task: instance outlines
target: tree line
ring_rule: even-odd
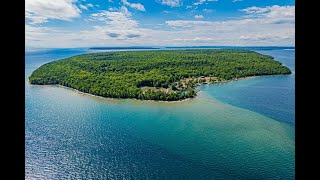
[[[76,89],[80,91],[105,97],[120,98],[132,98],[150,100],[163,100],[170,101],[179,100],[196,96],[195,83],[188,83],[187,87],[182,89],[178,86],[181,79],[202,76],[208,76],[217,77],[222,80],[229,80],[242,77],[253,76],[283,74],[290,74],[291,70],[269,56],[263,55],[252,51],[242,50],[235,50],[197,49],[195,50],[175,50],[153,51],[142,51],[110,52],[94,53],[75,56],[68,58],[51,62],[43,65],[34,71],[29,78],[30,84],[58,84]],[[160,88],[171,88],[173,91],[167,92],[156,90],[141,91],[141,88],[146,86]]]

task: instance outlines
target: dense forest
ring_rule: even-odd
[[[133,98],[145,100],[157,100],[172,101],[179,100],[196,96],[196,91],[195,87],[200,84],[210,82],[216,82],[251,76],[270,75],[291,74],[290,70],[279,62],[275,60],[270,56],[260,54],[253,51],[243,50],[192,49],[194,50],[168,50],[136,51],[108,52],[85,54],[51,62],[43,65],[34,71],[29,78],[29,83],[41,85],[50,84],[58,84],[76,89],[83,92],[105,97],[120,98]]]

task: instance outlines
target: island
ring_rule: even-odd
[[[93,53],[74,56],[69,58],[53,61],[43,65],[34,71],[29,78],[29,83],[37,85],[54,85],[56,84],[72,88],[82,92],[104,97],[113,98],[127,98],[143,100],[172,101],[176,101],[195,97],[197,93],[196,86],[208,83],[217,83],[246,77],[268,75],[282,75],[291,74],[291,70],[272,57],[267,55],[263,55],[253,51],[245,50],[219,49],[190,49],[188,50],[156,50],[134,51],[108,52]]]
[[[146,47],[140,46],[142,47],[138,46],[133,46],[129,47],[92,47],[88,49],[95,50],[121,50],[125,49],[126,50],[131,49],[135,50],[136,49],[160,49],[156,47]]]

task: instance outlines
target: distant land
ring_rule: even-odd
[[[108,47],[79,47],[81,48],[79,49],[98,50],[136,50],[134,49],[141,50],[164,50],[169,49],[167,50],[178,49],[229,49],[250,50],[279,50],[283,49],[288,50],[295,50],[295,46],[126,46],[116,47],[110,46]],[[51,50],[49,51],[60,50],[58,51],[64,50],[69,51],[67,50],[73,49],[77,50],[78,48],[49,48],[51,49],[45,48],[29,48],[25,49],[27,53],[37,53],[42,51]]]
[[[105,97],[116,98],[129,98],[145,100],[176,101],[195,97],[197,92],[196,87],[201,84],[214,83],[253,76],[272,75],[280,75],[291,74],[290,69],[275,60],[271,56],[263,55],[253,51],[234,49],[190,49],[186,50],[171,50],[104,52],[79,55],[64,59],[51,62],[43,65],[34,71],[28,79],[31,84],[45,85],[56,84],[76,89],[83,92]]]
[[[295,49],[295,47],[291,46],[167,46],[164,48],[170,48],[177,49],[181,48],[182,49],[205,49],[210,48],[229,49],[233,49],[250,50],[268,50],[285,49]]]
[[[287,49],[295,49],[295,47],[291,46],[156,46],[158,47],[150,46],[137,46],[119,47],[113,47],[109,46],[111,47],[91,47],[88,49],[95,50],[116,50],[129,49],[127,50],[134,49],[232,49],[251,50],[268,50]]]
[[[130,47],[92,47],[88,49],[95,50],[111,50],[126,49],[158,49],[160,48],[152,47],[144,47],[140,46],[142,47],[137,46],[134,46]]]

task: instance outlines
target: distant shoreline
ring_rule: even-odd
[[[151,47],[92,47],[88,49],[93,50],[117,50],[121,49],[119,50],[124,49],[159,49],[161,48]]]

